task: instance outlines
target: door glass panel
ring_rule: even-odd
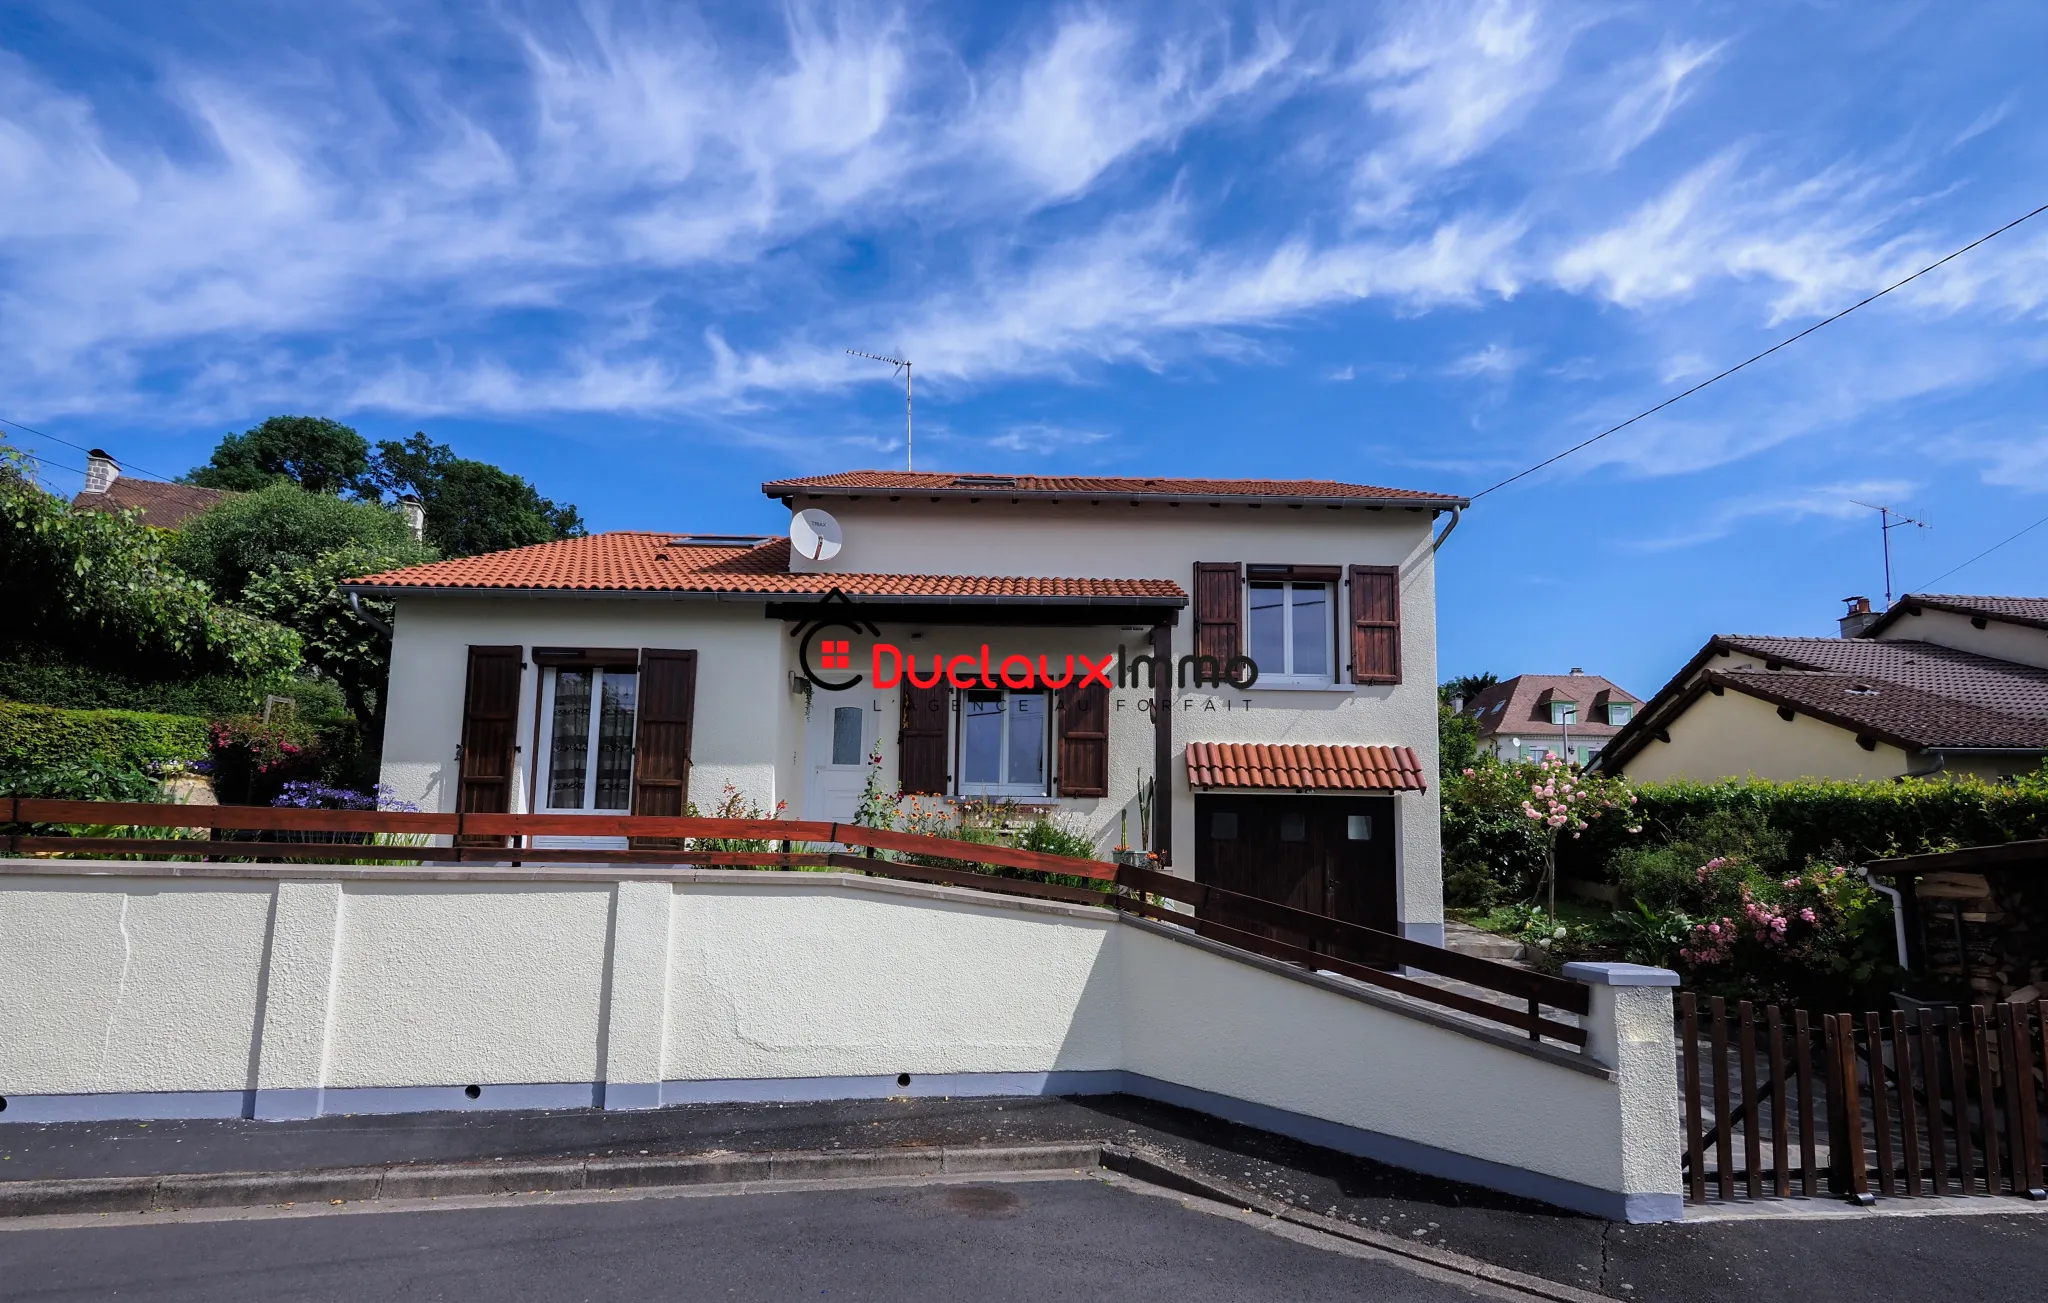
[[[1306,821],[1305,814],[1298,812],[1287,812],[1282,815],[1280,822],[1280,837],[1281,841],[1296,842],[1304,841],[1306,837]]]
[[[863,712],[860,707],[842,706],[834,709],[833,718],[831,764],[845,766],[861,764],[861,751]]]
[[[1331,645],[1327,588],[1320,584],[1298,584],[1292,586],[1293,653],[1290,674],[1328,676]]]
[[[1288,672],[1285,659],[1285,585],[1278,583],[1251,583],[1249,587],[1249,654],[1264,674],[1284,674]]]
[[[637,696],[637,673],[606,671],[601,675],[600,704],[597,743],[597,764],[594,809],[625,811],[630,808],[635,716]]]
[[[1007,745],[1008,765],[1004,782],[1009,785],[1042,788],[1045,779],[1047,739],[1046,714],[1046,698],[1039,694],[1011,694],[1007,702],[1009,717]]]
[[[969,691],[966,696],[961,724],[961,739],[963,764],[962,783],[974,785],[992,785],[1001,783],[1003,695],[1000,691]]]
[[[1372,836],[1372,816],[1355,814],[1347,816],[1347,839],[1352,840],[1370,840]]]
[[[1234,812],[1218,811],[1212,813],[1211,826],[1211,837],[1220,840],[1235,840],[1238,834],[1238,815]]]
[[[551,721],[551,747],[549,765],[548,806],[555,809],[583,809],[587,766],[591,705],[592,671],[563,669],[557,671],[553,713]]]

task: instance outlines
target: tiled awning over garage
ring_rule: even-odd
[[[1417,755],[1410,747],[1371,745],[1299,745],[1190,742],[1186,748],[1189,785],[1196,789],[1265,789],[1279,791],[1330,791],[1375,792],[1427,790],[1427,779]]]

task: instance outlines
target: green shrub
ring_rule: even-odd
[[[307,565],[320,555],[357,544],[406,562],[432,559],[437,554],[414,541],[398,512],[371,502],[351,501],[305,490],[287,481],[227,500],[189,521],[170,543],[171,559],[186,573],[205,581],[220,598],[237,602],[252,579],[275,568],[290,569]]]
[[[73,709],[114,709],[217,718],[247,713],[258,708],[267,692],[296,693],[307,680],[256,680],[234,675],[208,675],[151,681],[19,650],[0,654],[0,700]]]
[[[75,710],[0,702],[0,764],[12,772],[59,770],[69,766],[98,763],[115,770],[146,770],[152,765],[200,760],[209,756],[208,721],[197,717],[116,710]]]
[[[1766,827],[1784,840],[1777,867],[1799,867],[1816,857],[1845,863],[1966,846],[2048,837],[2048,769],[2010,782],[1991,782],[1972,777],[1915,779],[1871,783],[1829,780],[1724,782],[1714,783],[1673,782],[1636,787],[1637,815],[1645,830],[1638,839],[1613,826],[1595,826],[1580,840],[1559,844],[1559,861],[1564,876],[1614,882],[1623,849],[1633,842],[1653,846],[1672,843],[1703,827],[1708,816],[1720,814]],[[1446,783],[1446,854],[1450,849],[1452,784]]]
[[[1036,852],[1085,859],[1095,859],[1096,855],[1094,844],[1085,834],[1069,827],[1064,827],[1052,817],[1028,822],[1016,840],[1019,848]]]
[[[158,780],[144,768],[102,755],[91,755],[59,764],[34,764],[8,757],[0,757],[0,795],[66,800],[145,802],[161,799]],[[30,825],[37,832],[50,830],[50,825]]]

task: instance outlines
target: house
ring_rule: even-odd
[[[425,810],[667,813],[718,807],[727,788],[764,811],[850,822],[874,761],[886,791],[997,801],[1077,820],[1103,857],[1125,840],[1179,874],[1442,943],[1435,728],[1434,518],[1467,505],[1454,496],[1323,481],[969,475],[863,471],[768,482],[761,492],[806,519],[802,553],[787,538],[617,531],[358,578],[346,589],[396,602],[383,781]]]
[[[1805,777],[1871,780],[1942,773],[2002,778],[2039,768],[2048,752],[2048,599],[1909,594],[1884,613],[1873,613],[1864,598],[1851,598],[1839,638],[1717,635],[1643,708],[1602,753],[1600,769],[1639,781],[1755,777],[1781,780]]]
[[[72,501],[73,508],[109,512],[134,511],[142,523],[159,528],[174,530],[234,494],[227,491],[197,486],[140,479],[122,475],[116,460],[103,450],[93,449],[88,453],[86,481]]]
[[[1478,725],[1478,750],[1501,761],[1540,760],[1559,755],[1580,766],[1587,765],[1632,718],[1642,701],[1610,681],[1574,666],[1567,675],[1520,675],[1489,687],[1462,708]]]

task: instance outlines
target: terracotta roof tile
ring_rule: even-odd
[[[1922,609],[1934,609],[1967,616],[2038,628],[2048,628],[2048,598],[1943,594],[1909,593],[1900,598],[1891,608],[1868,626],[1861,637],[1874,638],[1906,617],[1920,614]]]
[[[189,485],[138,479],[121,475],[104,493],[81,492],[71,501],[74,508],[108,512],[131,510],[138,512],[142,523],[163,529],[178,529],[191,518],[234,495],[227,491]]]
[[[1709,662],[1707,668],[1734,671],[1761,660],[1757,668],[1837,673],[1893,684],[1966,706],[2027,718],[2048,719],[2048,670],[1918,640],[1725,635],[1716,641],[1726,646],[1732,655]]]
[[[789,540],[779,537],[752,545],[692,542],[669,532],[620,531],[420,565],[349,580],[350,585],[366,589],[570,591],[757,595],[763,598],[821,596],[836,587],[851,597],[928,598],[1112,598],[1184,605],[1187,596],[1177,583],[1164,579],[916,575],[904,574],[790,573]]]
[[[1428,782],[1415,752],[1406,746],[1257,744],[1190,742],[1187,747],[1188,780],[1193,788],[1256,788],[1296,791],[1424,791]]]
[[[1321,480],[1225,479],[958,474],[947,472],[909,472],[862,470],[763,483],[762,491],[772,498],[805,493],[841,496],[858,492],[930,493],[945,496],[1027,497],[1088,496],[1195,499],[1257,498],[1299,501],[1460,505],[1466,500],[1453,495]]]

